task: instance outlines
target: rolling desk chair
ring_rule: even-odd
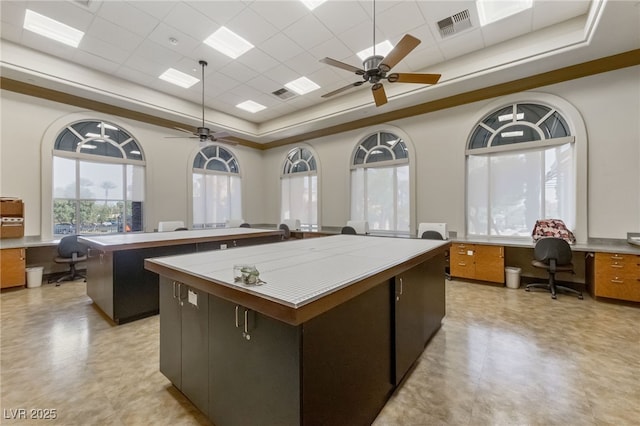
[[[282,238],[283,240],[287,240],[290,239],[291,234],[290,229],[288,225],[284,223],[281,223],[279,226],[279,230],[282,231]]]
[[[433,230],[425,230],[421,235],[421,239],[440,240],[444,240],[444,239],[440,232]],[[445,270],[445,279],[451,280],[449,261],[449,250],[445,254],[446,263]]]
[[[239,225],[240,228],[249,228],[252,226],[248,223],[244,222]]]
[[[158,224],[158,232],[165,232],[174,231],[178,228],[184,227],[185,226],[183,221],[160,221]]]
[[[54,260],[55,263],[64,264],[68,264],[70,268],[69,272],[56,280],[56,286],[59,286],[62,281],[72,281],[82,277],[86,282],[86,277],[82,274],[78,273],[76,269],[76,264],[87,260],[87,246],[84,244],[77,241],[77,235],[70,235],[62,238],[59,243],[57,248],[58,252],[58,256]]]
[[[582,293],[574,289],[556,284],[555,279],[556,272],[568,271],[573,272],[572,257],[572,251],[568,242],[560,238],[549,237],[539,239],[534,247],[534,259],[531,264],[535,267],[548,270],[549,274],[548,283],[537,283],[526,285],[525,290],[528,291],[533,288],[542,288],[551,292],[552,299],[556,299],[556,292],[558,291],[575,294],[577,295],[579,299],[583,299]]]
[[[343,226],[341,230],[341,234],[353,235],[357,235],[356,230],[351,226]]]

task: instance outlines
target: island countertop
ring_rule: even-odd
[[[281,243],[210,252],[146,259],[145,266],[149,270],[251,308],[257,311],[294,325],[302,322],[366,290],[375,283],[379,283],[385,274],[390,277],[423,261],[446,249],[451,244],[446,241],[415,239],[398,239],[382,237],[343,235],[336,235],[323,238],[295,240]],[[258,269],[263,285],[247,285],[234,282],[232,267],[237,264],[252,264]]]

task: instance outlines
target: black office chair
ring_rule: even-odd
[[[245,223],[240,224],[239,227],[242,228],[250,228],[251,226],[250,224],[245,222]]]
[[[71,281],[82,278],[86,281],[86,277],[78,272],[76,269],[76,264],[87,260],[87,246],[84,244],[77,241],[77,234],[63,237],[57,247],[58,255],[54,260],[55,263],[64,264],[69,264],[70,269],[68,274],[64,275],[56,280],[56,286],[59,286],[62,281]]]
[[[291,234],[290,232],[290,228],[285,224],[283,223],[279,225],[279,230],[283,231],[282,232],[282,238],[283,240],[287,240],[290,239]]]
[[[341,230],[341,234],[356,235],[357,235],[356,229],[350,226],[343,226]]]
[[[422,239],[439,240],[444,240],[443,236],[438,231],[432,230],[427,230],[422,233],[421,237]],[[451,280],[449,261],[449,250],[445,254],[445,261],[447,265],[445,267],[445,279]]]
[[[422,239],[441,240],[444,240],[443,236],[438,232],[433,230],[428,230],[424,232],[423,232],[421,236]]]
[[[580,291],[567,287],[555,284],[555,274],[562,271],[573,272],[572,257],[572,251],[568,242],[559,238],[549,237],[538,240],[534,248],[534,259],[531,264],[535,267],[548,270],[549,274],[548,283],[540,283],[528,284],[524,290],[529,291],[533,288],[542,288],[551,292],[551,297],[555,300],[557,291],[574,294],[578,296],[579,300],[584,298]]]
[[[179,227],[173,230],[176,231],[181,231],[188,230],[188,228],[186,227]]]

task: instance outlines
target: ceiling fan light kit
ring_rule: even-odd
[[[373,55],[363,60],[363,68],[358,68],[349,64],[327,57],[320,60],[320,62],[349,71],[353,72],[357,75],[362,76],[363,81],[355,82],[325,94],[321,97],[326,98],[336,95],[353,87],[361,86],[364,82],[368,82],[372,84],[371,88],[376,106],[385,105],[388,101],[384,87],[381,81],[386,80],[390,83],[399,83],[436,84],[442,75],[438,74],[402,73],[394,73],[387,75],[387,73],[422,42],[418,39],[408,34],[407,33],[385,57],[375,54],[375,0],[373,0],[373,44],[374,48]]]

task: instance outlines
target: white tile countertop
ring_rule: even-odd
[[[449,241],[440,241],[416,239],[400,239],[380,237],[345,235],[337,235],[321,238],[296,240],[287,242],[158,258],[147,259],[147,262],[163,266],[226,286],[242,290],[290,307],[297,308],[335,291],[442,246],[448,245]],[[234,282],[233,269],[234,264],[252,264],[258,269],[263,285],[247,285]]]

